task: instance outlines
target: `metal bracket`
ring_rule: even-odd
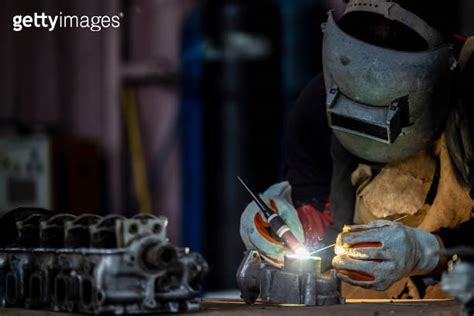
[[[337,87],[333,86],[329,91],[327,94],[326,99],[326,104],[327,108],[332,108],[339,94],[339,90]]]

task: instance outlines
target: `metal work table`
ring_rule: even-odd
[[[431,315],[438,316],[465,315],[462,311],[459,303],[454,301],[432,300],[348,300],[347,304],[343,305],[321,306],[303,307],[305,306],[288,306],[261,304],[249,306],[238,300],[217,299],[213,300],[205,300],[203,304],[204,310],[189,315],[236,315],[240,316],[247,315],[271,316],[296,315],[300,316],[329,315],[335,316],[348,315],[370,315],[374,316],[385,315]],[[40,311],[11,308],[0,309],[0,316],[70,316],[74,314],[59,313],[48,311]]]

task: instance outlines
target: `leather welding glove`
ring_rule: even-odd
[[[337,238],[335,251],[336,255],[332,262],[339,278],[349,283],[366,288],[382,291],[388,288],[395,282],[406,276],[423,275],[431,272],[438,266],[439,256],[434,254],[439,253],[440,247],[438,240],[434,235],[419,229],[409,227],[396,222],[384,220],[378,220],[366,225],[346,226],[341,234]]]
[[[292,253],[271,230],[267,222],[255,202],[251,202],[246,208],[241,216],[240,229],[240,235],[245,245],[248,250],[258,250],[262,257],[270,264],[277,267],[282,267],[284,262],[284,255]],[[262,195],[263,200],[277,212],[282,218],[295,236],[300,242],[305,243],[303,228],[296,210],[293,206],[291,200],[291,187],[288,182],[281,182],[272,186],[266,191]]]

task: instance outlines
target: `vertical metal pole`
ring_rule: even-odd
[[[104,45],[103,49],[104,59],[104,70],[103,77],[104,85],[103,106],[104,110],[103,117],[103,141],[106,153],[106,159],[108,167],[107,183],[108,191],[108,207],[111,212],[116,213],[120,213],[124,212],[123,205],[123,146],[123,134],[121,113],[120,96],[121,79],[120,62],[121,33],[120,28],[104,30]],[[103,0],[104,9],[104,14],[115,15],[120,14],[120,0]]]

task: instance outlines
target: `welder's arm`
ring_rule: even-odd
[[[314,78],[304,90],[291,110],[287,120],[284,138],[285,168],[285,175],[292,187],[291,195],[294,205],[298,211],[305,233],[307,244],[314,244],[324,237],[325,232],[333,222],[328,201],[332,175],[332,162],[330,150],[331,144],[331,131],[327,124],[325,111],[325,89],[322,73]]]
[[[349,283],[374,290],[384,290],[402,278],[407,276],[431,274],[440,264],[440,257],[439,253],[443,243],[434,235],[419,229],[409,227],[399,223],[383,220],[379,220],[366,225],[357,225],[345,227],[343,232],[338,236],[335,249],[336,255],[333,259],[333,265],[336,269],[340,279]]]
[[[302,204],[297,208],[297,212],[304,231],[305,241],[306,246],[310,249],[316,248],[320,242],[324,240],[325,235],[326,231],[334,222],[330,210],[330,206],[329,201],[327,201],[323,210],[318,210],[314,205],[310,203]]]
[[[329,194],[332,175],[332,162],[330,149],[331,145],[331,130],[327,124],[325,103],[326,97],[323,75],[319,73],[303,91],[288,115],[283,142],[286,178],[292,186],[292,196],[295,203],[304,203],[311,202],[317,209],[322,210]]]
[[[474,247],[474,240],[473,236],[474,228],[474,219],[470,219],[470,220],[462,224],[457,228],[454,229],[442,228],[436,233],[441,239],[443,243],[444,247],[449,249],[461,247]]]

